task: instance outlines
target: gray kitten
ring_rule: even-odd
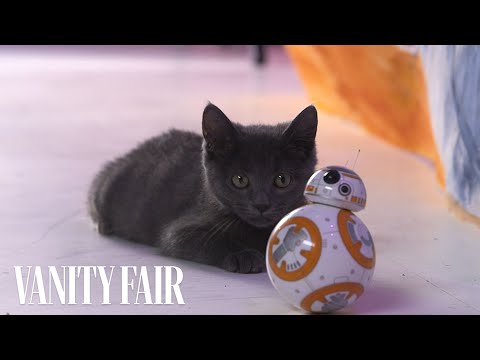
[[[174,129],[145,142],[125,155],[107,164],[93,181],[89,194],[89,209],[91,217],[98,225],[99,232],[104,235],[113,235],[133,241],[157,246],[161,254],[216,266],[232,272],[254,273],[265,271],[265,254],[267,241],[276,223],[290,211],[307,203],[302,193],[307,181],[314,171],[316,160],[315,138],[317,129],[317,113],[314,106],[307,107],[290,123],[283,123],[272,126],[264,125],[245,126],[231,122],[219,108],[210,103],[204,108],[202,125],[203,135]]]

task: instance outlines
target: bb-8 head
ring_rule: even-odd
[[[353,170],[339,166],[329,166],[321,169],[313,174],[307,183],[304,194],[307,199],[313,203],[319,203],[350,210],[355,212],[364,209],[366,205],[366,188],[361,178]]]

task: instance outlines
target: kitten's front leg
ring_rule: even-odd
[[[162,254],[219,267],[231,272],[248,273],[257,273],[265,271],[265,252],[269,234],[268,230],[262,231],[240,223],[236,219],[223,218],[214,222],[205,222],[201,224],[187,224],[179,222],[171,225],[163,232],[163,236],[157,244]]]
[[[253,273],[264,272],[266,269],[265,257],[268,239],[272,229],[258,229],[246,224],[240,224],[235,229],[227,234],[225,240],[229,250],[227,255],[222,261],[221,267],[228,271],[243,273]]]

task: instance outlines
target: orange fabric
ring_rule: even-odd
[[[444,186],[444,176],[442,164],[435,144],[429,116],[427,94],[422,66],[419,57],[413,56],[392,45],[287,45],[286,49],[310,97],[319,109],[356,122],[372,133],[390,143],[423,156],[433,161],[436,166],[438,179]]]

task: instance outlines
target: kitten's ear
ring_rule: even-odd
[[[313,148],[314,148],[318,122],[316,109],[312,104],[299,113],[284,132],[282,135],[286,143],[287,149],[297,152],[300,152],[307,156]]]
[[[225,154],[232,150],[233,148],[236,137],[236,131],[233,125],[226,115],[216,106],[210,102],[205,108],[203,114],[202,126],[203,136],[205,140],[205,148],[209,153]]]

